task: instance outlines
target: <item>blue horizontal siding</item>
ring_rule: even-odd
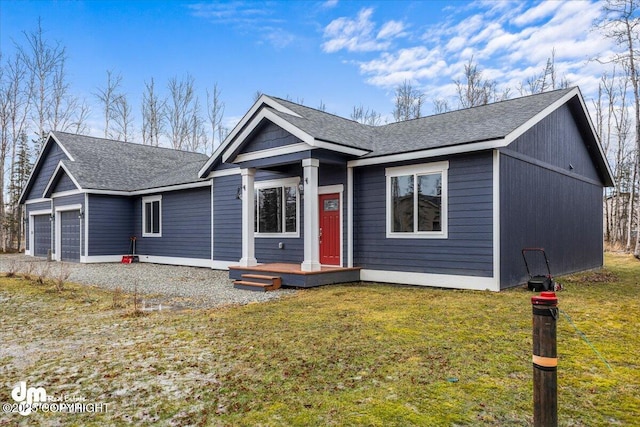
[[[491,152],[449,158],[448,183],[448,239],[402,239],[386,237],[386,184],[385,167],[404,165],[398,164],[354,168],[354,265],[368,269],[486,277],[493,277],[493,162]],[[411,162],[417,164],[428,162]]]
[[[213,208],[214,226],[214,250],[213,259],[225,261],[237,261],[241,258],[242,246],[242,201],[236,198],[238,189],[241,184],[241,175],[235,175],[213,178],[213,184],[214,204]]]
[[[135,234],[137,238],[137,252],[141,255],[202,259],[210,259],[211,253],[211,188],[207,187],[162,193],[162,237],[142,237],[142,197],[137,197],[134,202],[135,228]]]
[[[90,195],[88,211],[89,215],[89,256],[112,255],[121,255],[128,254],[130,250],[130,238],[135,235],[134,228],[134,198],[124,197],[100,195]]]
[[[52,142],[41,155],[40,163],[34,173],[31,187],[27,195],[26,200],[39,198],[43,197],[44,189],[51,178],[60,160],[68,159],[67,157],[57,143]]]
[[[66,191],[76,190],[77,188],[69,176],[64,172],[62,172],[59,177],[53,189],[53,193],[56,193]]]
[[[264,120],[264,124],[261,124],[259,128],[254,132],[254,136],[242,147],[241,152],[244,153],[252,152],[289,145],[301,142],[301,140],[268,120]]]

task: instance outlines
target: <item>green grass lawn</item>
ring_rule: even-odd
[[[155,312],[141,316],[133,316],[131,308],[112,308],[113,294],[99,289],[70,285],[60,293],[51,285],[36,285],[21,279],[0,278],[0,403],[12,403],[11,390],[20,380],[46,389],[48,395],[84,397],[87,402],[108,404],[106,414],[0,414],[0,425],[31,424],[92,425],[287,425],[447,426],[456,425],[519,426],[532,424],[531,294],[522,288],[496,293],[368,284],[332,286],[302,291],[274,302],[206,311]],[[562,426],[638,425],[640,418],[640,262],[629,256],[606,254],[607,270],[559,279],[566,289],[558,294],[560,307],[565,314],[558,320],[558,389],[559,421]]]

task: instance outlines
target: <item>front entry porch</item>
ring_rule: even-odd
[[[259,275],[275,277],[280,277],[282,286],[307,288],[332,284],[354,282],[360,281],[360,268],[353,268],[322,266],[318,271],[303,271],[300,264],[286,263],[269,263],[249,267],[245,266],[229,266],[229,277],[234,280],[239,281],[243,281],[243,276]]]

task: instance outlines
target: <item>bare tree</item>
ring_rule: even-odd
[[[207,89],[207,114],[211,128],[211,134],[210,138],[211,144],[210,150],[205,149],[205,154],[211,154],[222,141],[226,137],[224,128],[222,125],[223,115],[224,117],[225,104],[221,99],[221,91],[218,87],[218,83],[215,83],[211,94]]]
[[[145,90],[143,94],[142,107],[142,121],[143,119],[142,132],[143,144],[155,146],[159,146],[160,135],[164,132],[165,120],[164,113],[166,106],[166,100],[159,97],[155,90],[155,84],[152,77],[150,82],[145,82]]]
[[[421,117],[421,111],[424,100],[424,94],[415,88],[406,80],[402,84],[398,85],[395,90],[395,97],[393,115],[395,121],[400,121],[413,119]]]
[[[196,97],[193,103],[188,120],[188,131],[186,137],[186,150],[188,151],[197,152],[202,150],[206,150],[207,142],[207,133],[206,133],[204,120],[200,113],[200,106],[199,99]]]
[[[121,94],[116,97],[112,107],[112,117],[113,129],[110,133],[110,137],[119,140],[127,142],[131,141],[133,137],[133,117],[131,104],[128,102],[127,97],[123,94]]]
[[[496,93],[496,82],[492,80],[483,79],[482,72],[478,70],[478,66],[473,61],[473,57],[471,57],[468,63],[464,65],[464,80],[455,80],[459,103],[461,108],[467,108],[484,105],[488,104],[497,98]],[[502,98],[508,97],[508,94],[504,94]]]
[[[362,104],[358,106],[354,106],[350,118],[355,121],[368,125],[373,126],[377,126],[381,124],[382,119],[381,114],[376,112],[375,110],[371,110],[367,107],[366,110]]]
[[[608,60],[618,63],[624,64],[633,89],[633,105],[635,125],[635,146],[636,152],[640,152],[640,77],[636,63],[636,59],[639,53],[637,43],[640,36],[640,24],[639,11],[640,3],[636,0],[606,0],[603,7],[604,18],[596,24],[606,37],[614,40],[623,51]],[[640,225],[636,223],[636,239],[634,253],[635,257],[640,258]],[[636,155],[635,169],[640,171],[640,155]],[[640,223],[640,203],[638,203],[637,218]],[[634,192],[636,186],[640,187],[640,183],[634,183]]]
[[[18,46],[18,51],[29,73],[33,83],[33,89],[31,93],[31,103],[34,110],[33,119],[36,125],[39,142],[43,142],[46,135],[46,128],[53,90],[56,72],[64,61],[66,57],[66,49],[58,43],[51,44],[45,39],[40,18],[36,29],[31,32],[23,32],[28,46]]]
[[[174,149],[185,149],[191,127],[190,121],[193,115],[193,110],[196,99],[194,88],[194,78],[188,73],[186,77],[180,80],[175,76],[171,78],[168,83],[169,95],[165,109],[168,128],[167,133],[171,144]]]
[[[104,137],[107,138],[111,135],[111,119],[113,118],[116,105],[120,96],[119,90],[122,82],[122,78],[121,74],[114,75],[113,70],[106,70],[107,77],[106,86],[103,88],[98,88],[98,91],[94,94],[100,103],[102,108],[104,120]]]
[[[534,75],[526,79],[525,83],[520,83],[519,90],[520,94],[524,95],[540,93],[552,90],[568,88],[570,84],[565,75],[558,79],[555,63],[555,48],[553,48],[551,55],[547,60],[545,67],[539,75]]]
[[[447,99],[434,99],[433,102],[433,113],[435,114],[439,114],[451,111],[451,108]]]

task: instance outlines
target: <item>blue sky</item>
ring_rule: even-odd
[[[230,128],[251,107],[256,91],[300,101],[312,108],[324,103],[328,112],[348,117],[355,105],[363,105],[389,117],[393,109],[393,90],[405,79],[425,93],[427,101],[422,114],[431,114],[433,98],[448,98],[452,106],[456,107],[454,79],[460,79],[465,64],[472,55],[485,77],[496,80],[500,89],[511,88],[512,96],[518,96],[517,85],[542,70],[554,48],[558,73],[580,87],[587,100],[594,96],[601,73],[611,68],[591,59],[609,56],[615,47],[591,26],[601,13],[601,4],[595,1],[542,2],[498,1],[463,2],[371,1],[206,2],[202,1],[0,1],[0,48],[4,54],[11,53],[14,41],[23,42],[22,31],[34,30],[40,16],[48,39],[58,41],[68,49],[67,70],[74,94],[96,105],[95,92],[105,84],[107,69],[123,76],[123,89],[138,114],[145,81],[154,78],[157,86],[165,86],[170,77],[190,74],[194,77],[201,99],[205,103],[205,91],[217,83],[226,106],[225,121]],[[102,134],[99,107],[92,107],[91,134]]]

